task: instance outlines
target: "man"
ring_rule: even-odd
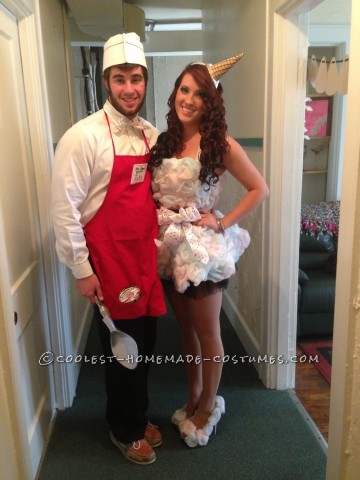
[[[165,304],[161,285],[156,272],[156,251],[157,225],[156,208],[151,195],[149,174],[147,167],[150,149],[157,139],[157,129],[137,115],[146,97],[147,69],[143,46],[135,32],[112,37],[104,44],[103,81],[109,96],[103,109],[77,123],[64,134],[56,149],[52,188],[52,214],[59,258],[70,268],[76,279],[78,291],[94,305],[95,295],[108,308],[116,326],[133,337],[137,343],[140,357],[144,358],[153,354],[156,335],[156,317],[165,313]],[[112,358],[109,331],[102,321],[99,310],[95,306],[95,313],[103,349],[108,359],[105,372],[107,399],[106,418],[110,428],[110,438],[128,460],[138,464],[149,464],[155,461],[154,447],[162,445],[161,435],[157,427],[149,423],[146,414],[148,403],[147,381],[149,364],[140,361],[135,369],[128,369]]]

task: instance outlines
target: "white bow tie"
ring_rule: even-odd
[[[144,125],[142,121],[141,121],[139,117],[135,117],[135,118],[131,120],[126,118],[127,117],[121,117],[116,124],[116,127],[120,130],[126,129],[128,127],[136,128],[142,130],[144,130]]]

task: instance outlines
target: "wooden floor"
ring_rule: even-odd
[[[295,391],[297,396],[305,408],[327,442],[328,440],[329,415],[330,399],[330,385],[312,363],[297,363],[296,370],[296,382]],[[303,355],[303,352],[298,347],[297,355]]]

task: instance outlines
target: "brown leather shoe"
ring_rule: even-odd
[[[145,433],[144,437],[152,448],[154,448],[158,447],[163,444],[162,443],[162,436],[160,432],[158,427],[148,422],[147,427],[146,425]]]
[[[115,438],[110,431],[110,436],[111,440],[120,450],[126,459],[130,461],[139,465],[148,465],[153,463],[156,459],[155,453],[149,443],[144,439],[130,443],[122,443]]]

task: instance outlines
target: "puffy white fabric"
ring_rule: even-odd
[[[248,232],[236,225],[226,229],[224,235],[209,228],[191,225],[192,237],[197,237],[197,242],[205,248],[208,253],[209,258],[207,262],[200,261],[195,255],[185,233],[180,237],[176,245],[164,243],[165,233],[170,225],[160,225],[159,232],[159,238],[156,243],[158,247],[158,271],[160,278],[167,279],[172,278],[176,289],[182,293],[187,289],[191,282],[196,286],[206,280],[217,282],[228,278],[235,273],[235,264],[250,243],[250,237]],[[216,185],[209,187],[199,181],[200,162],[191,158],[187,157],[180,159],[174,158],[164,159],[161,166],[154,170],[152,180],[153,197],[160,206],[176,211],[180,209],[194,206],[208,210],[214,207],[219,198],[220,190],[220,180]],[[217,217],[223,217],[222,213],[216,210],[215,213]]]

